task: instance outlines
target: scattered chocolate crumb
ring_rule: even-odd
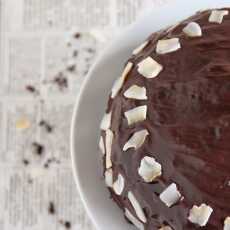
[[[49,203],[48,210],[49,214],[54,215],[56,213],[54,204],[51,200]]]
[[[29,185],[30,184],[34,183],[33,182],[33,181],[30,177],[28,180]]]
[[[78,56],[78,52],[79,51],[75,50],[73,52],[73,57],[77,57]]]
[[[65,221],[64,226],[67,228],[65,229],[70,229],[71,227],[71,222],[67,221]]]
[[[91,48],[89,48],[86,50],[90,53],[95,53],[95,50]]]
[[[34,153],[40,156],[43,154],[44,150],[44,146],[36,142],[33,142],[32,145],[34,149]]]
[[[75,63],[74,65],[71,65],[67,67],[67,71],[72,72],[74,72],[76,68],[76,67]]]
[[[79,39],[81,36],[82,35],[78,32],[74,34],[74,38]]]
[[[47,121],[43,120],[42,119],[39,123],[39,125],[45,128],[48,133],[51,133],[53,130],[53,126],[50,125]]]
[[[25,166],[29,165],[29,161],[27,159],[23,159],[23,163]]]
[[[52,158],[47,159],[46,163],[44,164],[44,168],[49,168],[50,164],[54,163],[59,164],[60,164],[60,160],[59,160],[54,157]]]
[[[66,229],[70,229],[72,225],[70,221],[66,221],[60,220],[59,223],[65,226]]]
[[[64,73],[60,73],[54,78],[53,82],[57,84],[60,90],[64,90],[63,89],[68,87],[68,82],[67,78],[62,74]]]
[[[27,85],[26,88],[27,91],[34,94],[38,94],[38,91],[35,87],[31,85]]]

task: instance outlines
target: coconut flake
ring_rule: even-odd
[[[105,182],[107,186],[112,188],[113,184],[113,172],[111,168],[105,171]]]
[[[112,167],[111,154],[112,144],[113,140],[113,136],[114,136],[112,131],[109,129],[107,130],[106,131],[106,168],[108,169]]]
[[[222,230],[230,230],[230,217],[226,217],[228,218],[225,218],[224,225],[224,229]]]
[[[125,187],[125,181],[124,177],[120,174],[119,174],[116,181],[114,182],[113,187],[114,190],[117,195],[121,195]]]
[[[148,222],[147,221],[146,217],[142,208],[136,198],[132,192],[128,192],[128,198],[134,209],[138,218],[144,223]]]
[[[111,122],[112,112],[108,112],[110,113],[105,113],[102,119],[100,126],[101,130],[106,130],[110,128],[111,124]]]
[[[165,226],[163,227],[162,227],[158,230],[171,230],[173,229],[169,226]]]
[[[31,126],[30,121],[26,118],[22,118],[16,121],[16,128],[19,130],[23,130],[27,129]]]
[[[156,51],[159,54],[164,54],[173,52],[181,48],[180,41],[179,43],[179,38],[172,38],[170,39],[160,40],[157,42]]]
[[[125,80],[128,74],[131,70],[133,66],[133,63],[129,62],[128,62],[122,74],[122,76],[117,79],[114,83],[114,84],[112,88],[111,98],[114,98],[118,93],[122,87]]]
[[[198,37],[202,36],[202,30],[199,24],[195,22],[191,22],[189,23],[188,23],[186,27],[183,30],[184,33],[190,37]]]
[[[209,19],[209,23],[210,22],[221,24],[223,20],[224,16],[228,15],[229,13],[229,11],[227,10],[213,10],[210,15]]]
[[[160,197],[161,201],[165,203],[166,206],[170,207],[178,202],[181,198],[182,197],[180,193],[177,188],[177,185],[174,183],[173,183],[165,189],[160,195]]]
[[[147,110],[147,106],[145,105],[141,106],[139,106],[133,109],[129,110],[124,113],[126,118],[128,122],[128,125],[132,125],[132,124],[146,120]]]
[[[206,225],[213,211],[213,209],[209,206],[205,204],[201,204],[199,207],[195,205],[193,207],[190,211],[189,218],[188,216],[189,221],[195,224],[197,224],[202,227]]]
[[[162,169],[161,164],[160,164],[155,160],[156,159],[151,157],[145,156],[141,161],[140,167],[139,167],[138,171],[139,175],[143,178],[145,182],[149,183],[156,179],[157,177],[161,176],[162,172]]]
[[[131,212],[127,209],[125,209],[125,215],[128,220],[135,226],[140,230],[144,230],[144,226],[137,218],[133,216]]]
[[[157,77],[162,70],[163,70],[163,66],[156,62],[153,58],[149,56],[149,57],[146,58],[139,63],[138,64],[138,70],[137,68],[138,73],[147,78],[153,78]]]
[[[132,54],[135,55],[139,54],[144,48],[148,45],[149,41],[146,41],[143,43],[135,49],[133,50]]]
[[[127,98],[139,100],[147,100],[146,92],[146,88],[144,87],[140,87],[136,85],[132,85],[131,87],[127,89],[124,93],[124,96]]]
[[[133,148],[137,149],[141,147],[145,140],[147,135],[149,135],[149,132],[145,129],[135,132],[124,146],[123,149],[123,151],[127,151],[129,148]]]
[[[103,137],[101,135],[99,142],[99,148],[102,154],[104,155],[105,153],[105,149]]]

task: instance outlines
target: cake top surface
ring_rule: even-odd
[[[122,75],[114,84],[106,113],[101,125],[102,131],[101,148],[105,154],[106,181],[113,198],[124,211],[127,218],[139,228],[148,230],[159,229],[191,230],[200,228],[209,230],[220,229],[229,230],[230,204],[230,39],[230,20],[229,9],[221,9],[202,12],[168,29],[155,33],[139,47],[133,51],[133,55],[128,61]]]

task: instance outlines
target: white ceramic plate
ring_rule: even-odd
[[[110,200],[109,194],[105,186],[102,174],[101,154],[98,149],[99,133],[99,125],[104,112],[110,90],[115,79],[120,75],[124,63],[131,54],[133,49],[149,36],[153,32],[173,24],[188,17],[199,10],[215,7],[230,6],[229,0],[194,0],[190,1],[182,0],[172,0],[169,4],[148,12],[133,25],[129,28],[107,48],[99,58],[89,73],[84,83],[74,110],[72,122],[71,139],[71,149],[73,168],[75,180],[81,197],[88,214],[98,230],[114,230],[128,230],[135,229],[124,220],[122,211]]]

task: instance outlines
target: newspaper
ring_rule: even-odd
[[[66,229],[89,230],[94,229],[83,208],[73,180],[70,162],[69,143],[70,122],[73,106],[82,83],[90,67],[107,42],[109,41],[125,27],[134,22],[140,13],[144,11],[146,7],[155,7],[160,4],[164,4],[165,0],[45,0],[0,0],[0,137],[0,230],[57,230]]]

